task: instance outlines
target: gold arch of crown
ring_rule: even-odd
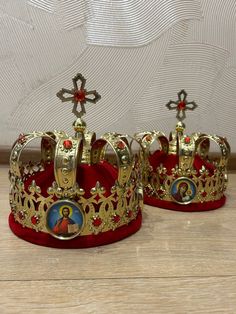
[[[169,101],[166,106],[169,110],[177,110],[177,118],[179,121],[176,127],[176,132],[172,132],[170,136],[170,140],[167,139],[164,133],[156,131],[139,133],[134,136],[142,147],[141,155],[143,168],[142,174],[144,189],[147,194],[166,201],[173,201],[171,194],[171,187],[173,183],[177,178],[184,177],[190,178],[195,184],[197,188],[196,195],[191,202],[201,202],[218,200],[222,197],[227,185],[228,178],[227,175],[227,165],[230,153],[230,146],[225,138],[214,135],[210,135],[198,133],[194,133],[190,136],[183,134],[185,127],[182,121],[185,117],[185,110],[194,110],[197,106],[195,102],[186,102],[187,93],[183,90],[178,93],[178,102]],[[177,154],[179,161],[175,168],[171,170],[171,174],[166,172],[168,170],[161,165],[158,169],[152,169],[149,162],[150,150],[155,140],[159,143],[160,149],[167,154]],[[193,165],[194,159],[196,154],[206,161],[211,162],[208,158],[211,140],[219,146],[221,154],[219,160],[213,162],[215,167],[214,174],[210,176],[207,169],[203,166],[198,174]],[[178,105],[184,101],[184,105]]]

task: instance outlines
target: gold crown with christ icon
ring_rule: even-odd
[[[111,243],[122,239],[137,231],[141,227],[143,201],[142,188],[139,160],[130,148],[134,139],[128,136],[115,133],[107,133],[97,140],[95,133],[89,131],[83,118],[85,112],[85,103],[95,104],[101,97],[95,90],[89,91],[85,88],[86,79],[78,73],[72,80],[73,84],[73,89],[62,89],[56,94],[62,102],[72,102],[76,119],[73,125],[75,135],[68,135],[64,131],[36,132],[21,134],[13,146],[10,158],[10,169],[9,176],[11,185],[10,196],[11,213],[9,217],[9,225],[13,232],[18,236],[30,242],[40,245],[63,248],[75,248],[96,246]],[[27,145],[37,139],[41,139],[41,162],[31,161],[27,163],[21,162],[21,156]],[[114,162],[110,161],[107,151],[109,147],[114,154]],[[80,103],[81,110],[77,110]]]
[[[180,90],[177,101],[170,100],[166,105],[169,110],[173,110],[177,112],[176,117],[178,121],[174,131],[170,133],[169,140],[163,132],[157,131],[144,132],[134,135],[142,147],[141,154],[143,161],[143,170],[144,202],[147,204],[168,209],[184,211],[201,211],[215,209],[222,206],[225,202],[225,197],[224,193],[226,189],[228,180],[227,165],[230,153],[230,147],[225,137],[197,132],[190,135],[185,133],[185,125],[183,121],[186,117],[186,112],[195,110],[198,106],[194,101],[188,102],[186,90]],[[210,143],[213,142],[218,146],[220,153],[218,157],[210,152]],[[160,148],[152,152],[152,145],[156,142],[159,144]]]

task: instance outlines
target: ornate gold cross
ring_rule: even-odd
[[[183,121],[186,117],[186,113],[185,112],[186,110],[190,110],[193,111],[196,107],[197,109],[197,105],[194,101],[190,102],[187,101],[187,93],[184,91],[186,90],[181,90],[178,94],[178,99],[179,100],[175,101],[170,100],[166,105],[166,107],[170,110],[177,110],[177,114],[176,117],[179,121]]]
[[[77,118],[80,118],[86,113],[85,106],[84,106],[86,102],[95,103],[102,98],[101,97],[100,95],[96,90],[88,91],[85,89],[86,79],[82,76],[83,75],[79,73],[72,79],[73,83],[73,87],[71,90],[63,88],[57,93],[57,97],[61,99],[62,102],[67,102],[71,101],[74,104],[72,112],[76,115]],[[80,103],[81,109],[79,112],[77,109],[78,103]],[[89,95],[93,95],[95,97],[90,98]],[[80,85],[78,88],[78,81],[80,81]]]

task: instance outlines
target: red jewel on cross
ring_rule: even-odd
[[[170,110],[176,110],[177,112],[176,118],[180,121],[182,121],[186,118],[186,114],[185,111],[187,110],[191,110],[193,111],[197,106],[197,105],[194,101],[190,102],[187,101],[187,92],[186,94],[185,90],[181,90],[178,94],[178,99],[179,100],[175,101],[170,100],[166,105],[166,107]]]
[[[79,90],[78,92],[77,90],[74,94],[74,99],[78,102],[83,102],[85,100],[86,94],[84,90]]]
[[[60,98],[62,102],[67,102],[71,101],[74,105],[72,112],[77,116],[75,117],[81,117],[86,113],[84,105],[86,102],[95,103],[102,97],[95,91],[97,90],[87,91],[85,88],[86,79],[82,76],[83,75],[79,73],[72,79],[73,83],[73,87],[71,90],[63,88],[56,95]],[[81,109],[80,111],[77,110],[77,106],[79,102],[80,103]],[[78,88],[78,81],[80,81],[80,85]]]

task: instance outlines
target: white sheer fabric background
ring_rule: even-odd
[[[179,90],[184,88],[189,93],[189,100],[195,100],[199,106],[195,112],[187,112],[187,132],[200,131],[226,136],[231,144],[232,151],[236,151],[236,28],[236,0],[51,0],[0,0],[0,35],[1,39],[0,54],[0,147],[9,147],[20,132],[61,129],[72,133],[71,125],[74,120],[71,103],[62,103],[55,95],[62,87],[72,88],[71,78],[79,71],[87,78],[87,89],[96,89],[103,97],[96,105],[87,104],[86,120],[90,129],[96,131],[99,135],[107,131],[115,131],[132,133],[139,131],[157,129],[168,133],[175,126],[175,112],[168,112],[165,105],[170,99],[175,100]]]

